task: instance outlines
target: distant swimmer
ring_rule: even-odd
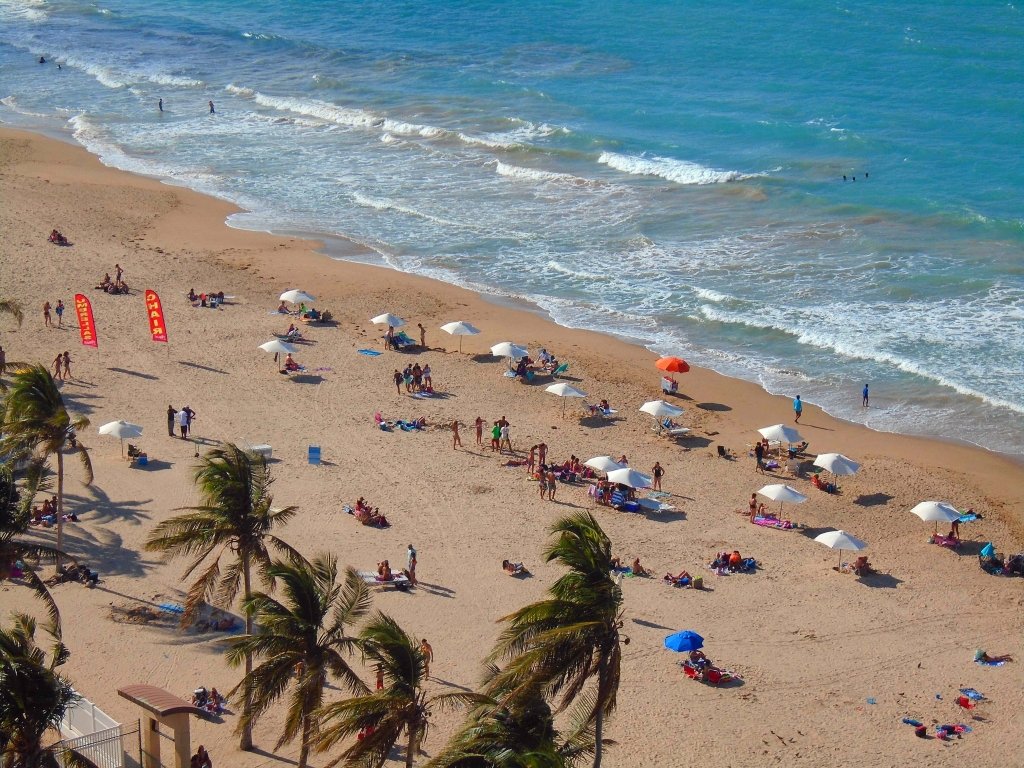
[[[209,106],[209,113],[211,114],[215,114],[215,109],[214,104],[212,100],[208,102]]]
[[[854,182],[856,181],[856,177],[854,175],[852,178],[853,183]]]
[[[865,179],[869,177],[868,171],[867,173],[866,171],[864,175]]]
[[[848,180],[846,175],[843,175],[843,181],[846,182]]]
[[[40,56],[38,63],[43,64],[47,63],[46,62],[45,58],[42,56]]]
[[[61,70],[62,66],[58,63],[57,68],[59,70]]]
[[[158,107],[160,112],[163,112],[163,102],[161,97],[158,101]]]

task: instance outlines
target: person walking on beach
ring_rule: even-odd
[[[862,391],[862,407],[869,407],[869,386],[866,382]]]
[[[66,380],[70,380],[72,377],[71,373],[70,368],[71,359],[68,351],[65,351],[62,356],[63,368],[63,378]]]
[[[475,421],[476,433],[476,439],[477,445],[483,446],[483,441],[482,437],[483,431],[484,421],[482,417],[478,416]]]
[[[430,676],[429,671],[429,667],[433,660],[433,655],[432,648],[425,637],[421,642],[421,650],[424,655],[424,673],[425,679],[429,679]]]
[[[64,312],[65,306],[62,301],[63,300],[58,300],[55,308],[55,312],[57,316],[57,327],[62,327],[62,316]]]
[[[167,411],[167,425],[169,436],[175,437],[174,431],[175,427],[177,411],[172,405],[169,405]]]
[[[499,422],[495,421],[491,431],[491,448],[492,452],[500,450],[501,428]]]
[[[659,462],[656,461],[652,469],[652,476],[653,480],[652,487],[654,491],[662,491],[661,483],[661,479],[664,475],[664,471]]]
[[[44,327],[49,327],[52,325],[51,320],[51,313],[50,315],[51,306],[48,301],[43,304],[42,308],[44,319]]]
[[[458,419],[452,421],[451,427],[453,435],[453,451],[458,447],[462,447],[461,438],[460,439]]]
[[[799,423],[799,420],[802,413],[803,407],[801,396],[798,394],[793,402],[793,409],[795,413],[795,423]]]
[[[764,463],[765,448],[763,442],[759,442],[755,445],[754,449],[756,460],[756,466],[755,471],[759,471],[763,474],[765,474]]]
[[[402,394],[401,387],[404,381],[404,377],[398,369],[394,369],[393,379],[396,386],[397,392],[400,396]]]
[[[53,378],[56,380],[62,380],[61,372],[61,368],[63,360],[63,355],[59,352],[52,364],[54,369],[53,374]]]

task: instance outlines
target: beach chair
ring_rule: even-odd
[[[563,363],[553,370],[551,374],[553,378],[557,378],[559,374],[564,373],[568,370],[569,364],[567,363]]]
[[[321,446],[316,446],[310,445],[308,448],[308,463],[312,465],[320,465],[321,461]]]
[[[260,457],[265,461],[269,461],[272,457],[272,448],[269,444],[251,445],[243,438],[239,438],[239,442],[250,456],[256,457]]]
[[[663,394],[675,394],[678,390],[678,382],[668,377],[663,377],[661,380],[661,387]]]

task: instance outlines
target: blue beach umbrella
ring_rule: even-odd
[[[703,638],[695,632],[689,631],[683,631],[671,635],[665,638],[664,643],[665,647],[676,652],[687,652],[699,649],[703,646]]]

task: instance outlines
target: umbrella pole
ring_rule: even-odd
[[[124,451],[123,442],[123,438],[120,439],[121,448],[122,458],[124,458]]]

